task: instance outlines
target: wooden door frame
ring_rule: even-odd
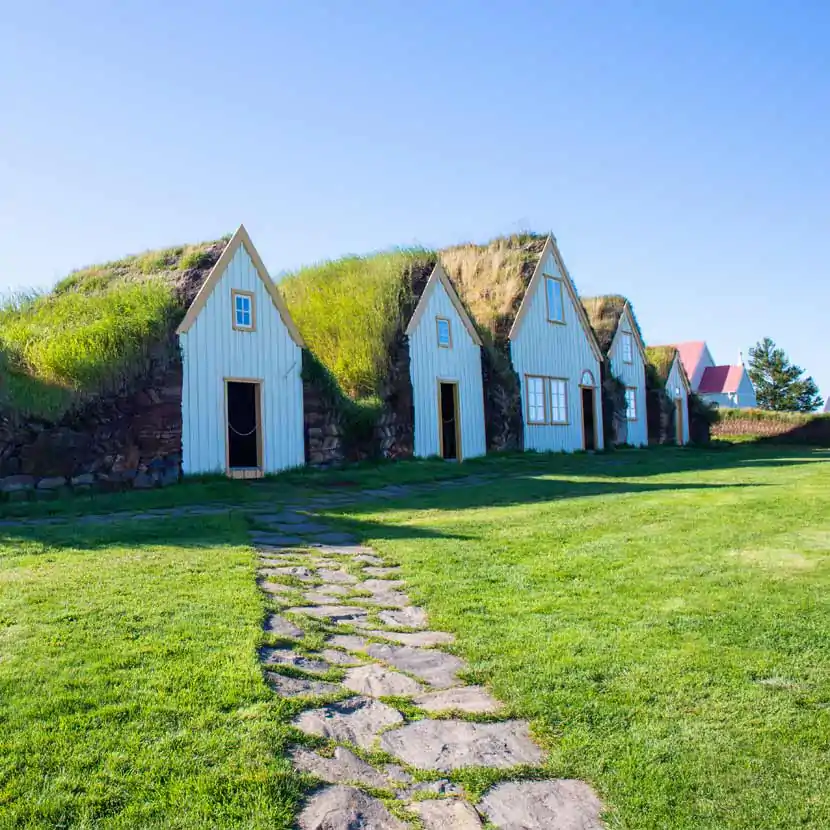
[[[441,378],[437,378],[437,400],[438,408],[437,412],[439,444],[439,454],[443,460],[444,457],[443,423],[441,389],[442,384],[450,385],[455,387],[454,402],[454,411],[456,446],[456,461],[461,462],[463,458],[461,438],[461,410],[459,381]]]
[[[586,386],[579,383],[580,414],[580,418],[582,438],[582,449],[587,451],[585,436],[584,401],[583,390],[590,390],[592,394],[593,418],[592,416],[593,432],[593,439],[594,451],[598,450],[597,414],[596,410],[597,400],[596,386]]]
[[[225,473],[228,478],[237,479],[256,479],[264,477],[264,445],[265,439],[263,418],[262,391],[264,380],[260,378],[223,377],[224,397],[224,431],[225,453]],[[230,464],[228,396],[228,386],[230,382],[254,384],[255,388],[255,405],[257,424],[257,468],[231,468]]]
[[[685,445],[684,437],[685,417],[683,411],[683,397],[675,398],[676,437],[676,442],[679,447]]]

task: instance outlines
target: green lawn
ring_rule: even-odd
[[[724,450],[625,452],[596,456],[533,456],[485,460],[467,469],[505,473],[497,485],[441,490],[402,501],[372,503],[328,512],[403,566],[413,598],[427,605],[433,626],[458,634],[457,652],[469,660],[473,678],[489,684],[515,715],[526,717],[551,751],[550,774],[586,778],[609,806],[608,827],[633,829],[830,828],[830,452],[746,446]],[[283,757],[295,704],[276,700],[264,684],[256,658],[264,605],[254,581],[254,557],[245,544],[245,520],[238,512],[212,518],[21,530],[0,526],[0,827],[290,827],[303,787]],[[87,512],[206,500],[286,500],[299,494],[458,473],[458,468],[430,462],[289,477],[257,485],[206,482],[164,491],[50,505],[6,506],[15,511]]]

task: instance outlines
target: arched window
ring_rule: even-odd
[[[594,378],[590,370],[584,370],[581,378],[580,385],[586,387],[594,387],[595,385]]]

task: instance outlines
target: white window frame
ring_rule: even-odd
[[[624,363],[629,364],[633,363],[633,353],[634,349],[633,338],[633,333],[622,331],[622,359]]]
[[[451,349],[453,346],[451,322],[449,318],[441,317],[436,317],[436,330],[438,348]],[[447,339],[446,343],[442,342],[441,331],[441,324],[446,323]]]
[[[565,292],[563,281],[561,278],[551,275],[545,275],[545,289],[546,313],[548,322],[556,324],[565,324],[565,304],[564,300]],[[558,287],[559,317],[555,317],[552,313],[550,292],[549,287],[550,283],[555,283]]]
[[[625,387],[626,405],[626,420],[634,422],[638,420],[637,391],[638,391],[636,387]]]
[[[256,331],[255,295],[251,292],[234,289],[232,291],[232,321],[233,329],[237,331],[248,332]],[[238,304],[239,300],[247,300],[247,310],[243,305],[241,309]],[[246,315],[249,321],[247,324],[244,321]],[[240,313],[242,316],[242,322],[240,322]]]
[[[568,380],[564,378],[558,378],[552,377],[547,379],[547,384],[549,391],[549,395],[550,405],[548,410],[550,414],[549,423],[553,425],[561,425],[569,423],[568,410]]]
[[[527,418],[528,425],[543,425],[547,423],[547,403],[546,380],[545,376],[531,375],[525,375],[525,391]],[[541,406],[541,419],[538,418],[539,410]]]

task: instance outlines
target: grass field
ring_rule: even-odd
[[[517,716],[528,717],[551,752],[550,774],[586,778],[607,803],[609,828],[691,830],[725,828],[824,828],[830,823],[830,452],[738,446],[722,451],[621,452],[607,455],[488,459],[469,469],[503,471],[500,483],[327,512],[330,518],[355,529],[390,559],[401,562],[413,599],[427,605],[433,626],[458,634],[457,651]],[[98,528],[0,529],[0,827],[289,827],[303,787],[284,759],[292,707],[271,697],[255,661],[263,611],[240,513],[199,521],[163,520]],[[240,494],[279,501],[304,492],[343,491],[343,473],[249,486],[216,487],[223,500]],[[439,466],[407,464],[350,473],[352,484],[430,477]],[[183,501],[215,486],[208,482],[147,496]],[[133,496],[122,501],[137,510],[142,502]]]

